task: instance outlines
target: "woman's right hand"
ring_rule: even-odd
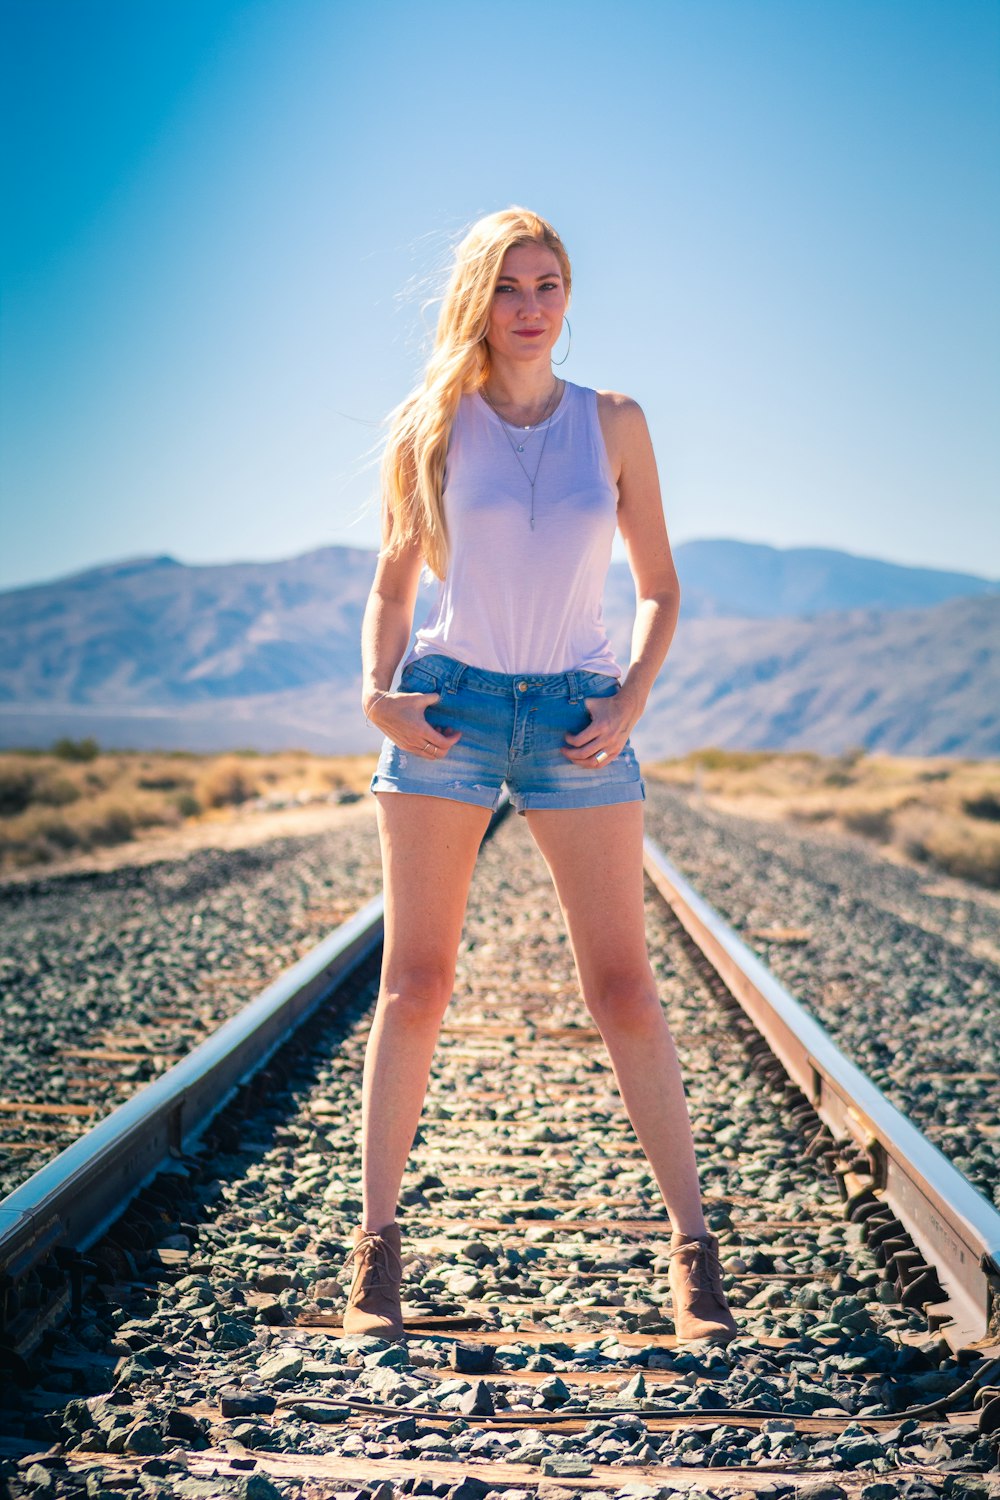
[[[440,693],[398,692],[382,693],[367,711],[369,722],[377,726],[398,748],[424,759],[437,760],[444,757],[462,735],[458,730],[438,730],[425,718],[425,710],[440,700]]]

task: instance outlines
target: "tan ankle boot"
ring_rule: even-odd
[[[400,1291],[402,1275],[400,1231],[398,1224],[394,1222],[377,1232],[364,1230],[361,1226],[355,1227],[348,1263],[355,1261],[355,1269],[342,1321],[345,1335],[366,1335],[389,1340],[403,1339],[404,1331],[400,1300]]]
[[[718,1242],[714,1235],[709,1234],[699,1237],[684,1236],[675,1232],[672,1236],[669,1257],[669,1276],[676,1333],[679,1341],[710,1340],[715,1343],[729,1343],[739,1331],[728,1305],[723,1288]]]

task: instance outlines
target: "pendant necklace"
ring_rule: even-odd
[[[544,423],[545,431],[534,477],[529,474],[518,454],[524,451],[524,443],[516,444],[511,436],[507,425],[483,387],[482,393],[490,406],[498,416],[515,458],[529,482],[531,491],[530,528],[535,530],[534,501],[535,483],[537,479],[548,434],[552,399],[559,387],[558,379],[549,398],[545,416],[533,429],[531,424],[525,424],[523,430],[526,432],[537,431]]]

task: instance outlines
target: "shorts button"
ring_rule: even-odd
[[[522,692],[527,691],[528,685],[526,681],[522,681],[518,683],[518,690]]]

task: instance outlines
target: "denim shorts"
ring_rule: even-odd
[[[620,687],[616,677],[587,671],[536,675],[511,675],[475,668],[445,655],[425,655],[407,664],[398,683],[400,692],[440,693],[439,701],[425,709],[426,720],[439,730],[458,729],[462,736],[443,757],[431,759],[411,755],[385,737],[371,788],[372,792],[404,792],[422,794],[496,809],[505,782],[513,805],[520,814],[527,809],[582,808],[644,800],[646,793],[637,758],[628,740],[619,755],[601,767],[587,768],[568,760],[561,752],[567,733],[577,734],[592,721],[583,699],[614,696]]]

